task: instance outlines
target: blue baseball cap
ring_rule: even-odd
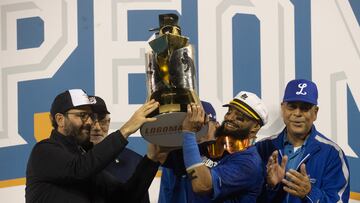
[[[315,105],[319,104],[318,103],[317,101],[318,97],[318,92],[316,84],[314,82],[304,79],[294,79],[296,80],[291,80],[287,85],[285,91],[283,99],[283,102],[294,102],[298,101],[305,102]]]
[[[210,121],[217,121],[216,116],[216,112],[212,105],[208,102],[204,101],[201,101],[201,103],[203,107],[205,112],[209,117]]]

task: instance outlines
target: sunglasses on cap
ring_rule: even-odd
[[[230,154],[246,150],[249,146],[253,145],[255,138],[241,139],[235,138],[232,136],[223,135],[218,137],[217,138],[217,139],[207,146],[208,153],[211,159],[212,158],[218,158],[222,157],[224,152],[226,151]]]

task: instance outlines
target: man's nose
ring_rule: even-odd
[[[101,127],[99,122],[97,121],[99,120],[94,120],[92,124],[92,129],[97,130],[99,130]]]
[[[300,115],[302,111],[300,107],[298,105],[297,108],[296,107],[293,111],[294,115]]]
[[[225,114],[225,120],[234,120],[235,118],[235,113],[234,112],[230,112],[227,114]]]
[[[87,120],[85,122],[86,125],[91,125],[95,122],[94,121],[90,115]]]

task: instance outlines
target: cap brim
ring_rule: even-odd
[[[92,104],[82,104],[84,105],[80,105],[71,107],[64,109],[64,112],[62,113],[64,113],[72,109],[77,109],[83,107],[90,106],[90,107],[94,105]],[[61,113],[60,111],[59,113]]]
[[[92,105],[93,111],[96,113],[110,114],[110,113],[107,109],[102,106]]]
[[[159,28],[152,28],[148,30],[151,32],[152,31],[159,31],[161,29]]]
[[[243,112],[247,111],[238,106],[231,104],[224,104],[223,107],[233,107],[237,109],[242,111]],[[247,112],[246,115],[248,115],[250,117],[253,117],[249,115],[248,114]]]
[[[224,104],[223,107],[230,107],[230,106],[242,111],[243,112],[244,112],[245,114],[246,110],[242,108],[235,105],[229,104]],[[258,115],[259,119],[257,119],[252,116],[248,115],[248,113],[246,113],[246,115],[253,119],[258,120],[256,121],[260,122],[261,127],[262,126],[264,125],[263,122],[263,121],[260,116],[259,117]]]
[[[297,98],[287,98],[289,99],[284,99],[283,102],[304,102],[309,103],[314,105],[318,105],[316,104],[318,103],[310,100],[304,99],[306,98],[301,99]]]

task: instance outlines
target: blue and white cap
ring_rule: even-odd
[[[318,92],[316,84],[314,82],[304,79],[294,79],[296,80],[291,80],[287,85],[285,91],[283,99],[283,102],[294,102],[298,101],[305,102],[315,105],[319,104],[318,103],[317,101],[318,97]]]

